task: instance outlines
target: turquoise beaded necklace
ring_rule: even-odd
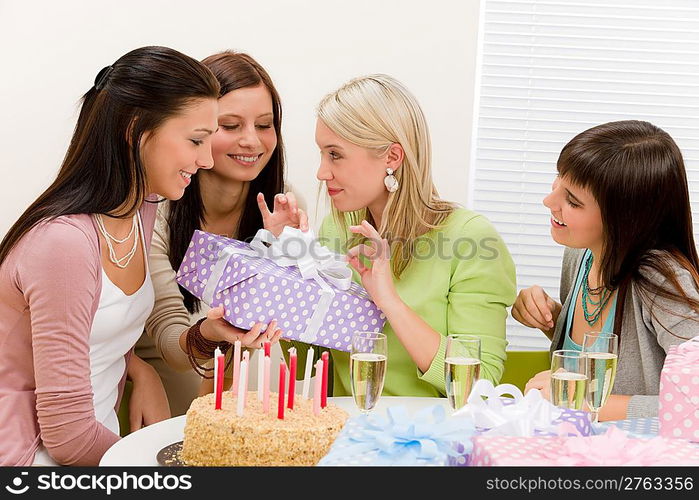
[[[593,326],[598,321],[608,302],[612,295],[612,292],[603,286],[596,288],[589,287],[589,274],[594,257],[590,255],[586,262],[584,275],[582,282],[582,307],[585,319],[589,326]],[[599,300],[594,300],[594,296],[599,296]],[[588,307],[593,310],[589,312]]]

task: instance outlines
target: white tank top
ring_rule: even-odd
[[[96,420],[119,436],[120,430],[115,408],[118,397],[118,386],[125,371],[125,355],[135,344],[143,332],[145,323],[153,308],[154,302],[154,292],[149,272],[147,255],[140,214],[139,221],[146,269],[144,282],[138,290],[131,295],[127,295],[113,283],[102,269],[102,287],[98,307],[93,320],[89,341],[90,350],[89,354],[94,408]],[[35,455],[34,465],[56,465],[42,444]]]

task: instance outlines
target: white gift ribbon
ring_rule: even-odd
[[[530,390],[525,397],[516,386],[509,384],[502,384],[495,387],[489,380],[479,380],[474,385],[466,405],[455,412],[453,416],[463,416],[472,417],[476,427],[490,429],[482,435],[509,436],[532,436],[535,430],[546,432],[555,431],[555,427],[551,423],[562,415],[562,411],[541,396],[540,390]],[[507,394],[514,396],[514,404],[505,405],[500,398]]]
[[[286,267],[297,267],[304,279],[313,279],[320,287],[320,297],[316,303],[315,309],[299,339],[307,344],[316,341],[320,327],[325,316],[331,307],[335,292],[331,284],[337,289],[349,290],[352,280],[352,271],[342,257],[320,245],[311,230],[306,232],[287,226],[276,239],[271,232],[261,228],[250,243],[251,250],[241,249],[230,246],[223,247],[219,253],[202,295],[202,300],[211,305],[218,284],[224,273],[231,256],[236,254],[269,259],[279,266]]]

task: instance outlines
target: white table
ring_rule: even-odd
[[[128,435],[113,445],[104,455],[100,463],[101,466],[159,466],[155,456],[163,448],[173,443],[183,440],[186,416],[178,416],[146,427]],[[426,407],[440,405],[450,411],[448,401],[444,398],[394,397],[383,396],[379,401],[374,411],[383,413],[391,406],[404,406],[412,413]],[[351,397],[333,397],[327,399],[332,403],[346,410],[351,417],[359,413]]]

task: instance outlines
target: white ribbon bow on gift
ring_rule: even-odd
[[[314,280],[320,287],[320,297],[305,330],[300,337],[303,342],[312,343],[317,339],[319,330],[325,316],[331,307],[335,292],[331,284],[337,289],[348,290],[352,282],[352,272],[343,257],[321,246],[311,230],[306,232],[287,226],[277,238],[268,230],[260,229],[250,243],[251,251],[230,246],[223,247],[218,255],[216,264],[209,277],[202,297],[206,303],[211,304],[219,281],[223,275],[231,256],[235,254],[271,259],[277,266],[298,268],[303,278]]]
[[[551,423],[562,415],[562,411],[543,398],[539,390],[530,390],[525,397],[518,388],[511,384],[503,384],[496,387],[489,380],[478,380],[474,386],[465,406],[455,412],[453,416],[466,416],[472,418],[476,427],[488,429],[482,435],[507,436],[518,436],[525,437],[534,435],[535,430],[546,432],[555,432],[555,426]],[[514,397],[514,403],[505,405],[501,399],[502,395],[510,395]]]

